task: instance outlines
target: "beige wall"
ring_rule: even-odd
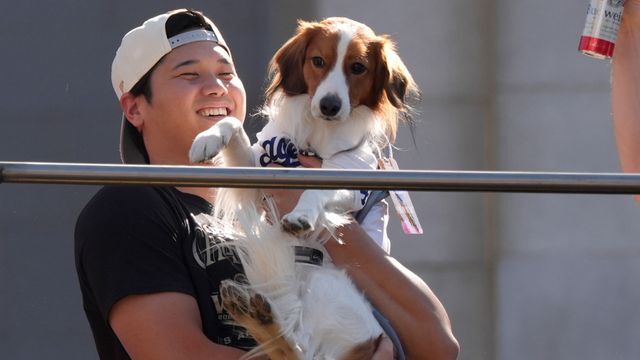
[[[636,279],[640,273],[640,209],[629,196],[542,195],[500,195],[497,210],[500,256],[496,302],[498,330],[496,338],[499,359],[630,359],[639,357],[640,316],[636,310],[640,297],[640,287]],[[575,51],[583,27],[588,1],[545,1],[498,1],[499,28],[497,54],[498,166],[503,170],[602,172],[619,172],[610,118],[609,89],[609,63],[588,58]]]

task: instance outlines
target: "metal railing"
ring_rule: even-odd
[[[381,190],[503,192],[551,193],[620,194],[640,194],[640,174],[598,173],[517,172],[479,171],[443,171],[403,170],[395,171],[269,168],[219,168],[200,166],[171,166],[23,162],[0,162],[0,183],[72,184],[83,185],[125,184],[132,185],[167,185],[197,187],[245,187],[278,188],[362,189]]]

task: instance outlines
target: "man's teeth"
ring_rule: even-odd
[[[221,116],[219,115],[226,116],[227,114],[227,109],[225,108],[209,108],[200,111],[199,114],[203,116]]]

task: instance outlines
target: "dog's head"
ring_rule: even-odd
[[[283,45],[274,56],[270,65],[271,80],[266,96],[268,105],[279,90],[289,96],[307,93],[311,98],[311,113],[316,118],[331,121],[342,121],[347,119],[354,108],[363,105],[368,107],[379,115],[386,133],[391,141],[395,138],[398,120],[409,119],[410,109],[408,101],[417,97],[419,92],[415,82],[395,50],[393,43],[387,35],[377,36],[367,25],[345,18],[329,18],[320,22],[299,22],[296,34]]]

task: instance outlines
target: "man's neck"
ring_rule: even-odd
[[[205,187],[176,187],[180,192],[187,193],[198,196],[202,198],[211,203],[215,202],[214,201],[216,192],[215,188]],[[187,166],[194,165],[189,162],[187,158],[182,159],[170,158],[169,157],[153,156],[157,153],[152,152],[149,154],[150,164],[155,165],[166,165]]]

